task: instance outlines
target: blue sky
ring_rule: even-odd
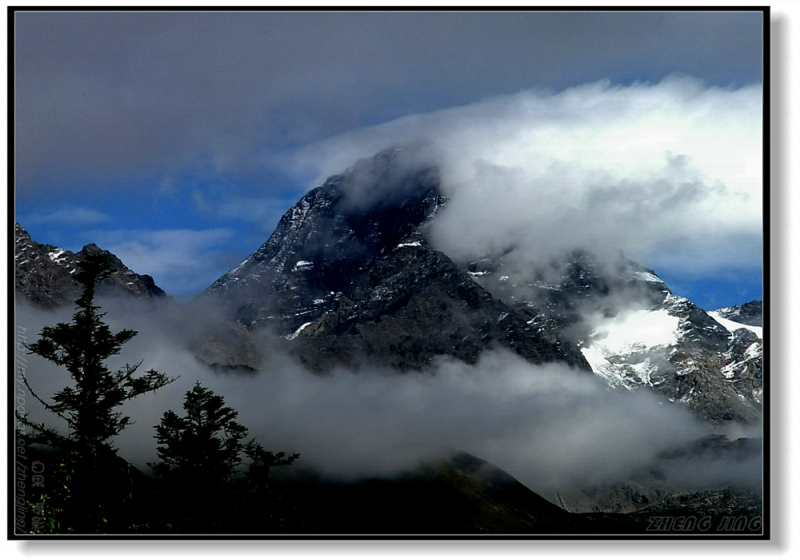
[[[15,216],[36,240],[76,251],[91,241],[118,254],[136,272],[151,274],[168,293],[183,297],[198,293],[267,240],[279,217],[322,177],[381,149],[412,120],[414,134],[436,134],[438,130],[459,131],[459,140],[484,126],[509,126],[496,115],[514,114],[521,103],[561,112],[555,131],[573,130],[564,123],[578,115],[587,122],[586,103],[569,105],[566,92],[578,91],[626,109],[642,96],[663,95],[673,111],[697,109],[699,98],[736,133],[753,115],[737,112],[744,90],[752,100],[762,81],[761,13],[691,12],[503,13],[74,13],[16,12],[15,17]],[[644,235],[653,243],[629,248],[680,294],[709,309],[762,298],[760,235],[753,225],[760,204],[731,205],[720,197],[720,206],[698,206],[704,212],[726,215],[680,229],[674,240],[659,229]],[[690,140],[670,147],[668,158],[689,157],[693,183],[706,194],[739,188],[706,164]],[[613,193],[631,182],[630,175],[581,193]],[[639,236],[649,220],[635,227],[626,225],[607,241]],[[654,85],[622,100],[614,89],[643,83]],[[612,115],[591,126],[622,130]],[[732,147],[729,157],[738,160],[736,150],[753,148],[745,139]],[[670,88],[675,76],[697,80]],[[486,119],[471,129],[461,127],[468,119]],[[678,176],[658,168],[660,182]],[[585,88],[604,79],[609,87]]]

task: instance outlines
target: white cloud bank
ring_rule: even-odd
[[[108,365],[113,368],[143,360],[142,371],[152,368],[180,379],[155,393],[143,396],[127,404],[124,411],[136,421],[115,440],[123,457],[146,470],[146,463],[156,460],[154,428],[166,410],[181,411],[184,395],[197,381],[222,396],[239,414],[239,421],[249,429],[249,434],[269,449],[301,453],[299,467],[310,467],[332,477],[349,480],[371,476],[389,476],[456,451],[466,451],[502,468],[535,491],[547,495],[556,489],[591,485],[626,478],[632,470],[649,464],[658,451],[703,437],[710,430],[693,417],[687,408],[648,391],[613,391],[597,376],[556,364],[536,366],[509,352],[486,352],[474,366],[444,357],[427,373],[399,374],[388,369],[365,367],[357,371],[338,370],[323,376],[310,373],[264,338],[265,362],[255,375],[216,374],[199,362],[185,346],[186,340],[214,329],[215,311],[178,305],[156,306],[129,300],[104,300],[100,302],[113,331],[129,327],[139,332]],[[29,379],[39,394],[49,396],[69,383],[66,371],[36,356],[27,356]],[[63,308],[54,313],[19,305],[16,325],[26,328],[29,343],[37,339],[42,326],[69,319],[72,310]],[[53,422],[33,401],[25,404],[36,418]]]
[[[406,117],[383,125],[338,136],[300,151],[294,161],[298,169],[318,171],[314,184],[387,146],[423,142],[425,159],[432,159],[440,166],[443,191],[453,199],[434,224],[433,238],[438,247],[454,258],[468,258],[481,253],[516,246],[522,256],[535,261],[577,247],[627,256],[654,267],[663,265],[686,274],[705,274],[722,267],[759,267],[761,263],[762,195],[762,88],[760,84],[734,89],[706,86],[698,79],[671,76],[656,84],[639,83],[620,87],[603,80],[558,92],[527,91],[433,113]]]
[[[142,370],[153,368],[180,379],[171,385],[126,405],[126,411],[136,422],[115,440],[123,456],[142,468],[156,459],[153,427],[168,408],[180,412],[185,392],[197,381],[221,395],[239,414],[239,421],[249,428],[249,434],[271,449],[301,453],[302,464],[329,476],[351,480],[369,476],[387,476],[416,467],[422,461],[444,457],[455,451],[467,451],[505,469],[532,488],[544,492],[552,488],[614,479],[636,467],[648,463],[660,448],[702,436],[704,431],[687,410],[643,391],[635,394],[611,392],[596,376],[557,365],[535,366],[508,352],[487,353],[475,366],[445,358],[438,363],[434,373],[400,375],[387,369],[365,368],[355,372],[341,370],[325,376],[314,375],[280,353],[270,352],[261,371],[252,376],[214,374],[182,347],[182,337],[203,322],[198,316],[190,319],[178,309],[141,307],[106,300],[103,306],[112,329],[133,328],[139,332],[119,356],[108,361],[113,368],[143,359]],[[69,382],[65,371],[35,356],[29,356],[28,376],[40,394],[49,396]],[[56,316],[21,306],[17,324],[27,327],[30,342],[36,339],[42,324],[52,324]],[[27,403],[34,416],[53,422],[33,403]],[[58,313],[67,319],[68,309]]]

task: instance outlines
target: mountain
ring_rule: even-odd
[[[532,363],[558,362],[591,372],[617,392],[653,391],[667,403],[686,407],[713,430],[731,423],[758,426],[763,410],[763,350],[760,301],[709,313],[672,291],[656,272],[620,255],[602,257],[580,249],[544,262],[531,263],[517,246],[460,263],[431,246],[429,232],[448,199],[441,194],[436,168],[410,166],[396,150],[363,161],[308,193],[282,218],[272,237],[243,263],[213,284],[203,296],[223,301],[238,322],[252,331],[267,330],[285,339],[288,349],[310,368],[323,372],[336,365],[381,364],[400,372],[425,369],[436,356],[447,355],[472,363],[489,348],[508,348]],[[755,520],[741,531],[759,533],[762,508],[761,488],[753,485],[760,477],[762,456],[760,439],[730,440],[714,435],[655,456],[651,465],[598,486],[563,488],[542,505],[542,497],[509,482],[498,495],[496,486],[465,472],[462,463],[445,463],[396,481],[367,480],[353,485],[315,485],[309,505],[317,527],[334,532],[467,532],[632,534],[652,532],[652,519],[698,516],[711,525],[685,528],[685,532],[713,532],[731,519]],[[339,518],[319,504],[349,503]]]
[[[81,286],[72,276],[77,269],[77,264],[88,255],[103,255],[115,270],[110,277],[101,281],[98,286],[98,295],[119,295],[150,298],[165,297],[164,291],[156,285],[151,276],[135,274],[115,255],[92,244],[87,245],[80,251],[75,253],[50,245],[41,244],[31,239],[30,235],[15,221],[15,296],[40,307],[53,308],[70,303],[80,296]]]
[[[283,216],[271,238],[240,265],[217,280],[202,296],[223,302],[237,322],[252,331],[266,330],[284,337],[290,350],[308,367],[322,372],[337,364],[354,366],[364,362],[405,370],[423,370],[438,356],[449,355],[472,364],[488,348],[508,348],[532,363],[560,362],[594,373],[618,390],[653,390],[668,401],[684,403],[702,420],[717,425],[729,422],[756,423],[761,416],[763,347],[759,328],[735,321],[760,322],[760,302],[710,313],[673,293],[654,271],[622,257],[604,258],[579,250],[544,263],[531,264],[520,258],[515,247],[468,262],[456,262],[430,245],[427,234],[439,210],[449,202],[440,192],[437,168],[415,164],[402,149],[393,149],[364,160],[305,195]]]
[[[702,419],[714,424],[723,424],[727,422],[755,423],[761,418],[763,344],[760,336],[745,325],[729,321],[722,323],[684,298],[668,294],[659,305],[631,309],[599,322],[583,344],[582,350],[597,374],[605,378],[611,386],[620,386],[632,391],[647,386],[670,400],[684,403]]]
[[[467,265],[468,273],[489,292],[507,302],[542,332],[554,332],[578,346],[594,372],[611,386],[633,391],[645,387],[664,395],[668,401],[685,403],[702,419],[713,424],[730,422],[755,423],[761,416],[763,347],[760,328],[749,325],[761,322],[761,302],[753,302],[740,307],[707,313],[685,298],[675,296],[655,272],[622,257],[602,261],[592,254],[577,250],[561,260],[534,267],[514,262],[514,250],[499,258],[488,256]],[[744,318],[749,324],[735,321]]]
[[[403,150],[391,150],[360,162],[342,175],[333,176],[305,196],[283,216],[271,238],[240,265],[216,281],[202,296],[223,302],[238,322],[251,329],[276,332],[291,341],[290,349],[311,369],[324,370],[336,364],[354,365],[362,361],[404,370],[423,369],[438,356],[449,355],[473,364],[486,348],[507,347],[533,363],[563,362],[589,371],[589,366],[577,348],[552,332],[540,332],[522,315],[483,288],[446,255],[429,247],[424,231],[447,200],[440,192],[436,168],[407,166]]]
[[[534,493],[501,469],[466,453],[460,453],[450,458],[425,464],[411,471],[389,478],[375,478],[349,483],[327,481],[314,476],[298,477],[289,483],[290,494],[304,516],[304,523],[295,530],[302,533],[333,534],[379,534],[394,535],[433,534],[448,535],[471,534],[539,534],[576,532],[584,525],[581,516],[571,514]]]

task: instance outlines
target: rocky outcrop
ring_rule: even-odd
[[[115,270],[110,277],[101,281],[97,289],[100,296],[116,295],[151,298],[165,297],[164,291],[156,285],[152,277],[137,274],[129,269],[118,257],[94,244],[86,245],[81,251],[74,253],[54,246],[37,243],[19,224],[15,222],[15,297],[19,300],[25,300],[39,307],[52,308],[70,304],[80,295],[81,286],[73,277],[81,260],[89,255],[103,255]]]
[[[724,318],[744,325],[762,327],[763,325],[763,307],[761,301],[752,301],[741,305],[717,309],[715,312]]]

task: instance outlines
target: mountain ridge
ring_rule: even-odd
[[[438,174],[429,168],[396,171],[397,150],[363,161],[344,174],[331,177],[323,185],[309,192],[283,216],[271,238],[237,267],[217,280],[202,296],[216,298],[228,306],[236,320],[251,329],[271,328],[294,343],[298,357],[313,369],[324,370],[336,364],[354,365],[360,359],[405,370],[422,369],[438,355],[450,355],[473,364],[482,350],[497,346],[510,348],[533,363],[560,361],[589,371],[589,365],[576,349],[558,338],[537,333],[514,310],[488,293],[444,254],[430,248],[423,231],[447,200],[439,191]],[[353,193],[377,176],[389,181],[379,187],[392,195],[384,200],[375,198],[367,205]]]
[[[15,297],[24,299],[37,306],[51,309],[70,303],[80,295],[81,286],[73,277],[79,262],[88,255],[99,255],[105,257],[114,270],[110,276],[99,283],[98,293],[105,296],[116,295],[151,298],[160,298],[166,296],[165,292],[157,286],[151,276],[138,274],[129,269],[116,255],[91,243],[85,246],[77,253],[34,241],[28,233],[15,221],[14,228],[15,254]]]

